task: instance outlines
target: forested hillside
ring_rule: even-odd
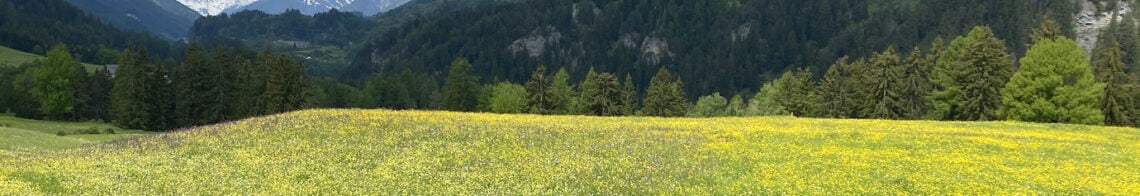
[[[201,15],[175,0],[67,0],[72,4],[83,10],[116,27],[139,32],[148,32],[170,40],[184,39],[190,27]]]
[[[115,51],[131,45],[143,46],[148,48],[157,56],[165,58],[174,56],[175,50],[168,41],[150,35],[121,30],[114,27],[62,0],[0,0],[0,45],[40,55],[44,55],[50,49],[59,44],[67,44],[72,52],[83,62],[104,64],[117,62]]]
[[[675,71],[680,79],[687,82],[689,96],[721,92],[728,94],[755,91],[761,82],[770,80],[783,71],[798,67],[811,67],[814,72],[821,73],[832,62],[843,56],[862,57],[891,46],[908,48],[928,43],[936,37],[948,38],[963,34],[975,25],[989,25],[1017,58],[1026,50],[1031,27],[1047,18],[1056,20],[1071,38],[1074,23],[1071,15],[1079,9],[1076,1],[1020,0],[997,1],[981,0],[916,0],[894,1],[814,0],[696,1],[622,0],[599,1],[583,0],[552,0],[515,3],[483,3],[429,17],[416,17],[390,30],[380,30],[369,36],[366,43],[352,54],[353,66],[342,75],[348,80],[360,80],[374,74],[392,74],[408,70],[442,78],[450,61],[458,56],[470,59],[476,73],[486,80],[524,81],[540,64],[555,68],[566,68],[576,81],[592,68],[600,71],[631,75],[636,86],[644,87],[658,68],[665,67]],[[411,6],[422,5],[426,2],[411,2]]]

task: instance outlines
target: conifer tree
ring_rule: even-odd
[[[549,114],[554,110],[555,105],[553,95],[554,91],[551,89],[552,81],[547,77],[545,66],[539,66],[531,76],[530,80],[525,83],[526,90],[529,95],[527,103],[530,113]]]
[[[905,108],[905,103],[902,98],[903,94],[902,79],[905,69],[900,64],[900,58],[896,53],[894,48],[891,47],[883,52],[874,54],[870,63],[870,78],[874,78],[868,82],[870,82],[871,101],[867,113],[869,118],[886,119],[897,119],[904,116]]]
[[[569,83],[569,74],[564,68],[560,68],[558,72],[554,74],[551,82],[550,91],[551,98],[553,105],[553,113],[562,114],[567,114],[571,113],[574,100],[576,96],[574,89]]]
[[[1088,57],[1075,41],[1062,37],[1054,40],[1043,39],[1032,46],[1021,62],[1021,69],[1016,72],[1002,91],[1004,108],[1000,111],[1010,119],[1023,121],[1053,123],[1104,124],[1105,118],[1096,104],[1104,97],[1105,84],[1097,82],[1087,61]]]
[[[647,116],[673,117],[685,115],[687,107],[683,89],[683,83],[678,79],[674,79],[671,73],[666,68],[661,68],[655,76],[651,80],[647,90],[642,113]]]
[[[1092,69],[1095,74],[1098,81],[1106,84],[1104,95],[1098,104],[1105,118],[1105,125],[1126,126],[1134,125],[1133,118],[1136,111],[1132,104],[1135,102],[1131,92],[1135,81],[1132,77],[1124,72],[1123,52],[1119,48],[1117,43],[1101,43],[1111,45],[1108,49],[1099,52],[1093,62]]]
[[[210,63],[209,55],[199,44],[191,44],[187,49],[185,58],[176,70],[174,74],[174,91],[178,95],[175,100],[175,121],[180,126],[196,126],[220,121],[223,117],[218,115],[217,111],[221,110],[222,106],[215,94],[219,85],[218,80],[214,79],[219,74]]]
[[[146,74],[144,66],[141,62],[137,62],[138,58],[135,50],[127,47],[120,58],[119,67],[113,80],[114,84],[111,91],[111,118],[113,123],[124,128],[135,129],[144,128],[146,122],[149,118],[149,109],[150,105],[143,102],[146,84],[145,82]]]
[[[986,121],[1003,119],[997,112],[1002,106],[1002,94],[1001,89],[1009,80],[1012,74],[1013,65],[1003,41],[996,38],[989,27],[977,27],[968,34],[968,46],[963,55],[964,61],[958,62],[965,65],[961,82],[963,93],[961,111],[956,119],[965,120],[975,120]]]
[[[585,91],[588,95],[590,101],[589,106],[589,113],[594,115],[609,116],[615,116],[622,115],[623,111],[622,98],[622,87],[615,75],[611,73],[602,73],[593,77],[594,81],[593,83],[594,87]]]
[[[964,98],[964,93],[962,81],[965,81],[964,77],[966,69],[967,62],[964,58],[966,50],[968,46],[968,38],[964,37],[957,37],[951,41],[949,45],[935,56],[931,58],[935,63],[930,76],[930,80],[933,85],[934,89],[927,98],[932,105],[932,109],[927,116],[932,119],[941,120],[957,120],[961,110],[961,103]],[[932,50],[937,49],[932,46]]]
[[[624,81],[621,92],[621,103],[622,109],[621,114],[629,116],[630,115],[634,115],[637,108],[638,103],[637,99],[638,95],[635,87],[632,80],[632,76],[629,74],[627,74]]]
[[[590,92],[595,90],[597,87],[596,80],[597,74],[592,67],[591,67],[584,78],[577,87],[579,87],[578,91],[580,92],[579,97],[576,98],[576,101],[573,107],[574,113],[579,114],[588,114],[592,113],[590,110],[590,104],[594,102],[590,93]]]
[[[929,75],[930,67],[927,60],[923,58],[920,49],[915,47],[902,65],[905,66],[903,72],[903,77],[901,81],[901,94],[900,98],[902,103],[902,117],[906,119],[919,119],[926,115],[929,109],[929,105],[926,98],[931,90],[931,85],[929,81]]]
[[[812,79],[812,74],[810,70],[804,69],[797,69],[797,70],[786,72],[774,83],[778,93],[774,94],[774,98],[784,108],[794,116],[798,116],[809,117],[814,116],[818,109],[816,103],[818,103],[814,85]]]
[[[817,91],[820,101],[820,112],[818,116],[832,118],[861,118],[861,103],[857,102],[861,99],[861,84],[865,82],[859,78],[856,72],[863,66],[863,60],[851,62],[845,56],[832,64],[824,76]]]

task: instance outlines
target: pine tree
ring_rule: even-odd
[[[678,79],[674,79],[671,73],[666,68],[661,68],[655,76],[651,80],[647,90],[642,113],[647,116],[674,117],[683,115],[687,113],[686,108],[686,102],[683,89],[683,83]]]
[[[234,83],[237,91],[233,93],[237,96],[237,106],[234,112],[238,118],[242,118],[262,115],[266,114],[266,98],[265,96],[266,86],[269,76],[269,67],[273,64],[274,58],[267,48],[251,61],[243,61],[238,64],[239,67],[237,71],[236,81]]]
[[[1002,91],[1004,108],[1000,111],[1010,119],[1023,121],[1053,123],[1104,124],[1105,118],[1096,104],[1104,97],[1105,84],[1097,82],[1087,61],[1088,57],[1075,41],[1062,37],[1054,40],[1041,40],[1032,46],[1021,62],[1021,69],[1016,72]]]
[[[549,114],[556,109],[553,96],[554,91],[551,89],[552,81],[546,77],[546,66],[539,66],[531,76],[530,80],[525,83],[526,90],[529,95],[527,103],[528,101],[529,112],[541,114]]]
[[[158,131],[163,131],[172,129],[176,127],[173,116],[174,110],[174,97],[168,77],[169,75],[164,66],[151,60],[145,47],[138,51],[135,62],[141,64],[144,71],[143,91],[141,101],[145,105],[147,117],[144,121],[142,129]]]
[[[445,104],[448,109],[458,111],[475,111],[479,105],[480,87],[477,76],[472,75],[472,65],[466,59],[458,58],[453,61],[449,71],[444,90]]]
[[[60,45],[50,51],[40,67],[35,74],[35,88],[33,88],[33,93],[40,101],[40,112],[49,118],[55,119],[70,118],[73,111],[76,93],[73,88],[73,83],[76,78],[76,69],[80,69],[78,63],[73,60],[66,46]]]
[[[906,119],[919,119],[926,115],[929,109],[929,105],[926,98],[931,90],[931,86],[929,79],[930,65],[927,60],[923,58],[920,49],[915,47],[902,65],[906,67],[902,70],[903,76],[901,83],[901,95],[900,100],[903,104],[902,109],[902,117]]]
[[[216,92],[220,86],[219,81],[215,78],[220,74],[210,62],[210,58],[206,51],[198,44],[191,44],[187,49],[184,60],[174,72],[174,92],[178,95],[175,100],[175,122],[180,126],[197,126],[221,121],[224,118],[217,112],[223,109]]]
[[[1135,112],[1135,108],[1131,107],[1134,102],[1131,91],[1133,87],[1134,79],[1129,75],[1124,72],[1123,52],[1119,48],[1117,43],[1101,43],[1110,45],[1109,49],[1103,50],[1099,52],[1093,62],[1092,69],[1095,74],[1098,81],[1107,85],[1104,94],[1098,105],[1104,116],[1106,125],[1125,126],[1135,125],[1133,119]]]
[[[905,69],[900,64],[900,58],[896,53],[894,48],[891,47],[883,52],[874,54],[870,63],[870,77],[874,80],[867,80],[871,82],[870,88],[871,96],[870,109],[866,112],[870,118],[887,119],[897,119],[903,117],[905,112],[905,103],[902,99],[903,94],[902,79]]]
[[[589,95],[589,113],[594,115],[609,116],[615,116],[622,115],[623,106],[621,105],[622,95],[622,88],[616,76],[611,73],[602,73],[595,76],[593,84],[595,87],[583,92]]]
[[[862,99],[860,95],[863,81],[858,76],[856,72],[863,67],[863,60],[851,62],[845,56],[832,64],[824,76],[817,91],[820,101],[820,116],[831,118],[862,118],[861,105],[858,101]]]
[[[113,123],[121,127],[131,129],[136,129],[145,128],[145,124],[151,114],[149,112],[150,105],[145,103],[143,98],[145,94],[147,73],[142,62],[138,62],[139,58],[135,50],[127,47],[120,58],[119,67],[113,79],[114,84],[111,91],[111,118]]]
[[[86,92],[87,96],[87,101],[84,105],[82,111],[84,111],[82,117],[88,119],[93,119],[105,121],[110,120],[109,112],[110,108],[110,94],[112,91],[113,85],[111,79],[111,75],[108,69],[104,68],[105,69],[100,69],[91,75],[83,87],[87,88]],[[79,70],[85,72],[84,68]]]
[[[1013,67],[1012,61],[1005,47],[1004,41],[997,39],[989,27],[977,27],[968,34],[968,47],[963,55],[965,71],[961,81],[963,93],[963,98],[961,106],[961,111],[956,119],[985,121],[1002,119],[998,112],[1002,105],[1002,97],[1001,88],[1009,81]]]
[[[634,115],[637,108],[638,101],[637,100],[638,95],[635,87],[633,83],[631,75],[627,74],[621,90],[621,102],[622,110],[621,114],[627,116]]]
[[[551,82],[550,91],[551,98],[553,105],[553,113],[562,114],[571,114],[573,103],[576,96],[573,86],[569,85],[569,74],[564,68],[560,68],[558,72],[554,74]]]
[[[812,79],[812,74],[810,70],[804,69],[797,69],[797,70],[786,72],[774,83],[777,93],[773,95],[775,100],[784,108],[794,116],[798,116],[809,117],[814,116],[818,109],[816,103],[818,103],[814,85]]]
[[[590,104],[594,102],[590,93],[589,92],[593,91],[597,88],[596,81],[597,74],[592,67],[591,67],[584,78],[577,87],[579,87],[578,92],[580,92],[579,97],[576,98],[573,108],[575,114],[591,114],[590,108]]]

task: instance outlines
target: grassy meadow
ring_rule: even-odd
[[[363,193],[444,195],[625,194],[829,194],[1008,194],[1012,193],[1140,195],[1140,129],[1006,122],[977,123],[908,121],[808,119],[787,117],[689,119],[513,115],[381,110],[307,110],[82,147],[35,153],[0,150],[0,195],[54,194],[127,195],[154,195],[174,193],[215,194],[359,194]]]
[[[22,64],[44,59],[44,57],[37,55],[16,50],[6,47],[0,45],[0,66],[18,66]],[[102,65],[98,65],[83,63],[82,65],[89,71],[93,71],[105,67]]]
[[[126,130],[108,124],[85,122],[63,122],[32,120],[0,115],[0,151],[19,152],[32,152],[67,149],[80,147],[86,145],[98,144],[119,139],[142,136],[146,132],[135,130]]]

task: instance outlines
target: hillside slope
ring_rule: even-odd
[[[462,7],[454,4],[483,4],[453,11],[411,19],[396,17],[399,26],[394,28],[382,23],[379,27],[393,30],[374,32],[352,56],[353,66],[344,73],[347,80],[360,80],[376,73],[389,74],[410,70],[444,78],[449,63],[459,56],[469,59],[483,80],[500,79],[520,83],[526,80],[539,65],[547,65],[548,70],[566,69],[576,79],[583,78],[590,69],[632,76],[636,87],[644,88],[659,68],[668,67],[684,81],[690,98],[717,92],[732,94],[757,90],[757,86],[790,69],[808,67],[820,75],[837,59],[846,56],[857,58],[894,46],[904,52],[916,47],[924,47],[938,36],[948,40],[978,25],[989,25],[1017,57],[1028,46],[1030,29],[1046,19],[1056,20],[1067,30],[1075,25],[1071,16],[1078,11],[1075,1],[1018,0],[1000,1],[976,0],[872,0],[866,1],[832,0],[678,1],[640,0],[583,1],[562,0],[512,2],[499,0],[456,1],[442,0],[417,0],[405,6]]]
[[[67,0],[72,4],[85,11],[121,29],[126,29],[141,32],[148,32],[172,40],[184,38],[193,22],[201,15],[175,0]]]
[[[572,195],[617,193],[636,194],[916,194],[959,193],[968,194],[1019,193],[1140,195],[1140,129],[1001,122],[977,123],[861,120],[833,120],[780,117],[685,119],[510,115],[378,110],[309,110],[190,129],[123,142],[41,155],[24,155],[0,151],[0,194],[13,193],[148,195],[166,193],[231,194],[272,193],[312,194],[331,193],[444,194]]]

